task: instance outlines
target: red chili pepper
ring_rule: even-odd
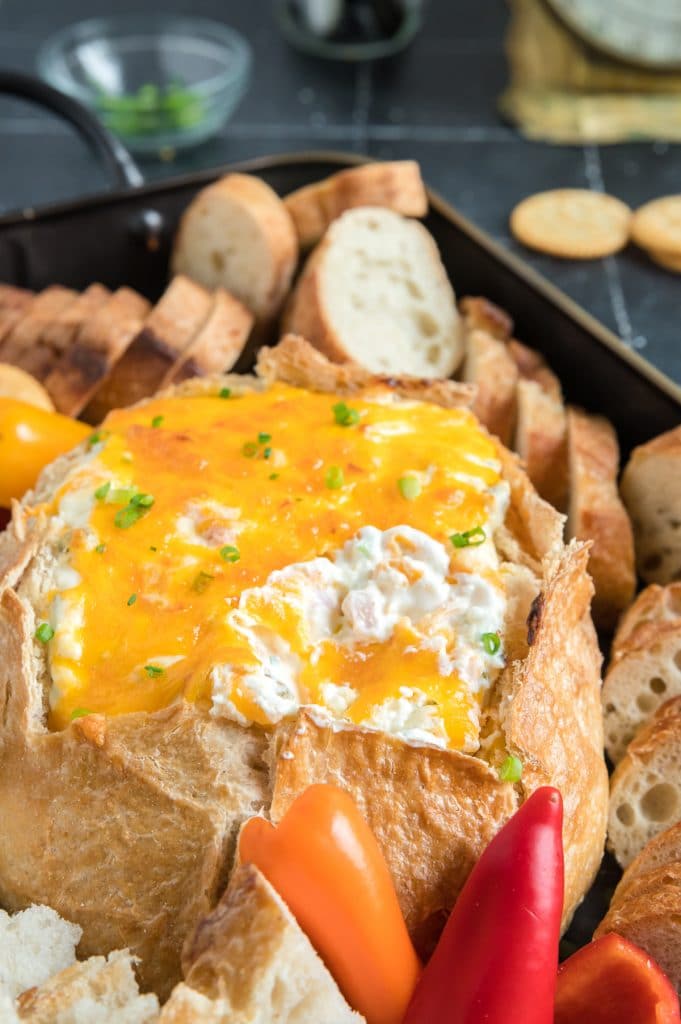
[[[558,789],[543,787],[536,791],[489,844],[469,877],[453,909],[437,947],[416,988],[403,1024],[552,1024],[563,896],[562,801]]]
[[[646,1024],[680,1024],[679,999],[671,982],[647,953],[617,934],[611,932],[579,950],[561,965],[558,975],[554,1024]]]

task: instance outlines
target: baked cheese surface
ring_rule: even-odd
[[[49,515],[57,556],[38,613],[52,674],[50,726],[58,730],[79,714],[154,711],[180,699],[203,702],[213,715],[268,726],[311,704],[335,718],[382,729],[409,740],[471,751],[478,749],[480,707],[503,663],[504,582],[492,535],[505,513],[509,490],[501,478],[496,445],[468,411],[397,399],[382,389],[345,400],[276,384],[263,392],[163,398],[111,414],[49,503],[32,511]]]

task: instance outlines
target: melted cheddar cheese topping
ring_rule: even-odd
[[[264,391],[235,395],[163,398],[111,414],[47,506],[34,510],[51,515],[59,553],[37,617],[54,631],[46,643],[52,679],[50,726],[58,730],[79,714],[154,711],[180,699],[201,702],[216,716],[267,726],[309,704],[336,718],[390,731],[409,740],[474,751],[478,747],[480,707],[503,661],[504,586],[491,532],[504,515],[507,498],[494,444],[468,411],[395,400],[382,390],[344,401],[278,384]]]

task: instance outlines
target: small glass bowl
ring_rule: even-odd
[[[134,15],[87,20],[75,24],[51,37],[38,53],[39,72],[50,84],[90,107],[133,154],[160,155],[199,144],[221,130],[247,89],[252,60],[250,46],[243,37],[225,25],[204,19],[154,15]]]

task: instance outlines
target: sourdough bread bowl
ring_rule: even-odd
[[[297,337],[260,353],[256,377],[202,378],[110,416],[90,442],[48,467],[0,539],[0,818],[0,903],[10,911],[43,902],[83,928],[80,956],[126,947],[138,958],[141,983],[165,998],[180,978],[181,947],[198,920],[216,904],[232,870],[238,828],[253,813],[278,816],[309,783],[331,780],[352,792],[386,855],[411,935],[425,954],[432,946],[463,881],[490,838],[534,789],[549,782],[561,788],[565,802],[566,924],[594,877],[604,848],[607,793],[599,693],[601,659],[591,618],[587,545],[562,542],[562,517],[537,496],[515,458],[485,432],[468,411],[472,388],[451,382],[380,378],[352,365],[334,365]],[[522,777],[501,778],[509,755],[522,762]]]

